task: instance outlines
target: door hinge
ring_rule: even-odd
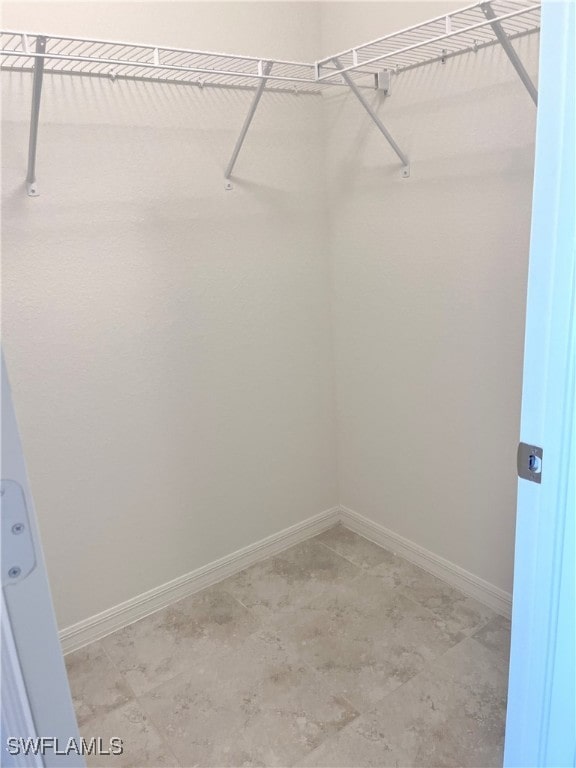
[[[0,508],[2,541],[1,546],[1,562],[2,586],[17,583],[27,577],[36,565],[35,551],[29,521],[25,495],[23,489],[16,481],[2,479],[0,483]]]
[[[540,484],[542,479],[542,469],[543,449],[535,445],[520,442],[518,447],[517,458],[518,477]]]

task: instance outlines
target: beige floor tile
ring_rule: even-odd
[[[101,716],[133,699],[133,694],[122,675],[115,667],[105,651],[100,641],[65,656],[66,667],[77,718],[79,726],[96,715]]]
[[[370,569],[369,573],[381,578],[387,586],[391,586],[407,597],[433,612],[443,621],[447,631],[457,634],[462,632],[470,634],[496,615],[493,611],[479,602],[455,589],[426,571],[391,553],[388,553],[385,561]]]
[[[83,737],[124,738],[125,754],[121,757],[88,757],[88,765],[169,768],[173,766],[331,766],[395,768],[450,766],[485,768],[501,764],[509,645],[509,622],[410,563],[337,525],[323,534],[256,565],[218,585],[179,602],[66,658],[70,681]]]
[[[90,755],[86,757],[87,766],[97,768],[180,768],[177,760],[139,703],[130,702],[103,716],[91,719],[82,726],[81,733],[83,739],[100,738],[107,747],[111,738],[121,738],[123,743],[123,754],[111,756],[101,755]]]
[[[510,620],[498,615],[492,619],[473,635],[474,639],[495,653],[503,667],[507,671],[509,667],[510,645],[511,634],[510,633]]]
[[[301,758],[327,738],[353,720],[358,714],[347,701],[327,690],[309,670],[294,658],[276,635],[265,631],[247,639],[233,651],[199,663],[186,675],[159,686],[141,699],[153,721],[161,728],[182,766],[286,766]]]
[[[293,763],[293,768],[413,768],[408,755],[402,753],[388,742],[385,733],[377,724],[362,717],[345,728],[337,735],[328,739],[320,746],[300,761]]]
[[[326,588],[354,578],[361,572],[358,568],[331,550],[314,540],[309,540],[293,547],[276,556],[263,561],[222,582],[220,586],[227,590],[259,617],[265,619],[277,612],[289,611],[310,601],[323,592]]]
[[[251,613],[226,592],[214,587],[184,599],[103,639],[102,643],[114,663],[125,676],[131,688],[138,695],[161,683],[187,671],[201,659],[233,647],[248,635],[258,629],[258,623]]]
[[[388,694],[422,670],[426,664],[440,655],[465,636],[446,632],[443,623],[430,612],[409,600],[394,590],[386,588],[379,578],[364,575],[351,582],[335,586],[308,605],[290,614],[277,616],[272,624],[282,638],[291,643],[299,657],[316,671],[335,694],[344,696],[360,711],[365,712]]]
[[[414,678],[384,699],[373,711],[350,724],[338,734],[325,742],[299,764],[303,766],[353,766],[357,768],[381,766],[396,766],[407,768],[494,768],[502,765],[506,696],[506,677],[494,653],[470,637],[452,649]]]
[[[315,537],[314,541],[319,541],[363,569],[369,568],[385,562],[388,554],[386,550],[363,537],[338,524]]]

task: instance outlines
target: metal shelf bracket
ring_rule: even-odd
[[[509,59],[534,102],[537,107],[538,102],[538,92],[523,64],[498,20],[491,21],[498,18],[489,1],[480,5],[485,16],[491,23],[490,25]]]
[[[402,178],[408,178],[410,175],[410,165],[408,157],[400,148],[388,130],[363,95],[352,77],[343,68],[338,58],[336,57],[332,59],[340,71],[340,75],[344,80],[371,118],[380,131],[384,136],[402,163],[402,167],[401,174]]]
[[[226,168],[224,176],[225,180],[225,189],[228,191],[233,189],[233,185],[231,181],[231,177],[234,167],[260,100],[266,86],[267,80],[273,66],[273,62],[268,61],[259,63],[259,72],[261,79],[256,90],[253,100],[234,148],[232,155]]]
[[[34,66],[32,100],[29,142],[28,165],[26,180],[26,188],[29,196],[38,196],[39,194],[36,182],[36,155],[39,117],[44,66],[44,59],[43,55],[46,49],[46,37],[38,36],[36,40],[36,56],[34,60]]]

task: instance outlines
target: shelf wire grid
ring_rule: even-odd
[[[239,88],[256,88],[261,80],[267,78],[267,89],[308,93],[318,93],[324,85],[316,81],[316,69],[313,63],[268,59],[220,53],[119,42],[28,33],[17,31],[0,31],[0,67],[4,70],[33,71],[35,58],[44,57],[44,73],[67,74],[127,79]],[[45,53],[36,54],[37,40],[43,37],[46,41]],[[272,69],[266,78],[263,67],[271,61]]]
[[[384,69],[398,73],[498,43],[492,24],[497,21],[510,41],[540,30],[540,4],[526,0],[492,0],[488,3],[477,3],[448,14],[360,45],[314,63],[280,60],[130,43],[0,30],[0,68],[7,70],[33,71],[35,58],[43,56],[45,73],[66,74],[188,84],[192,85],[255,89],[266,78],[266,89],[317,94],[327,86],[346,85],[339,71],[343,69],[363,87],[374,87],[374,76]],[[45,53],[36,53],[37,40],[43,37],[46,41]],[[482,8],[488,4],[496,16],[491,20],[487,19]],[[264,71],[267,61],[273,65],[267,77]],[[372,79],[362,82],[368,75]]]
[[[465,53],[476,51],[499,42],[491,23],[498,22],[509,40],[513,40],[526,35],[538,32],[540,28],[540,4],[526,0],[493,0],[489,3],[478,3],[448,14],[346,50],[316,63],[319,82],[335,84],[343,81],[338,71],[343,70],[356,79],[375,75],[384,69],[398,73]],[[483,10],[483,5],[490,5],[496,18],[488,20]]]

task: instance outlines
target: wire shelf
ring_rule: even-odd
[[[448,14],[385,36],[326,58],[316,63],[318,81],[333,84],[341,83],[342,79],[338,72],[343,70],[356,79],[375,75],[384,69],[398,73],[458,55],[474,51],[500,42],[492,24],[498,22],[508,39],[511,40],[540,31],[540,4],[524,0],[493,0],[489,3],[478,3]],[[492,8],[493,18],[487,18],[484,8]]]
[[[540,30],[540,4],[529,0],[487,0],[344,51],[314,63],[308,63],[131,43],[13,31],[0,31],[0,69],[33,72],[32,103],[26,188],[30,196],[38,196],[35,168],[40,102],[44,73],[52,74],[172,83],[195,86],[253,89],[254,96],[225,173],[225,189],[233,189],[231,178],[236,162],[260,99],[264,90],[316,94],[326,87],[344,86],[354,94],[400,160],[402,178],[410,178],[410,161],[364,96],[361,89],[379,87],[386,92],[390,77],[382,72],[397,73],[499,43],[502,47],[535,104],[539,101],[537,90],[510,41]]]
[[[261,80],[267,80],[267,90],[276,90],[318,93],[324,84],[316,82],[316,69],[313,63],[265,59],[229,54],[100,40],[26,33],[18,31],[0,31],[0,67],[5,70],[33,71],[35,58],[44,57],[44,73],[107,77],[113,79],[125,79],[179,83],[198,86],[205,85],[238,88],[256,88]],[[37,54],[38,40],[45,40],[45,50]],[[271,66],[269,73],[265,74],[269,62]]]
[[[256,89],[262,80],[266,80],[266,89],[317,94],[326,86],[346,85],[339,72],[343,70],[356,80],[374,76],[384,69],[397,73],[479,49],[499,42],[491,23],[498,21],[509,40],[540,31],[540,4],[525,0],[493,0],[489,3],[479,3],[352,48],[314,63],[267,59],[229,54],[111,41],[10,31],[0,31],[0,68],[6,70],[33,71],[35,58],[43,56],[45,73],[66,74],[211,86]],[[491,8],[495,18],[489,20],[484,12],[487,6]],[[40,54],[37,47],[40,40],[45,40],[45,48]]]

